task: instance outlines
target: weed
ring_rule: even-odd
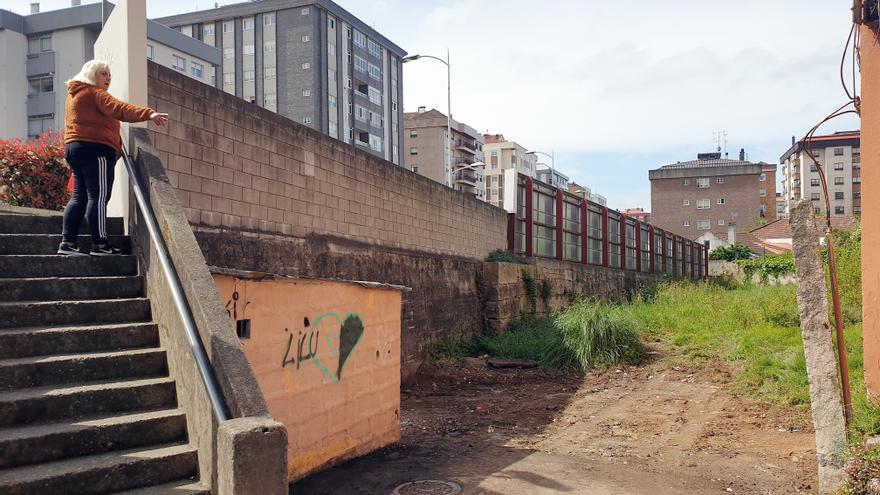
[[[562,334],[554,325],[552,319],[531,317],[511,322],[506,331],[497,335],[483,337],[479,339],[479,348],[492,356],[508,359],[522,359],[534,361],[540,363],[543,367],[557,369],[569,369],[576,366],[577,360],[564,344]]]
[[[430,350],[428,357],[432,360],[448,359],[458,361],[466,357],[474,355],[478,350],[478,345],[475,339],[466,336],[460,332],[453,332],[438,340]]]
[[[641,359],[644,353],[644,346],[639,338],[641,324],[626,308],[608,303],[583,300],[556,315],[554,319],[556,326],[562,331],[563,341],[567,347],[571,349],[583,369],[608,367],[622,362],[635,363]]]
[[[535,280],[532,274],[526,270],[523,270],[521,276],[524,286],[524,290],[529,302],[531,310],[530,313],[533,314],[536,312],[537,304],[537,293]]]
[[[489,254],[484,261],[491,262],[503,262],[521,264],[528,264],[528,262],[525,258],[518,256],[514,254],[509,251],[501,249],[497,249]]]
[[[550,298],[552,295],[552,283],[547,279],[543,279],[541,283],[540,291],[540,295],[545,307],[548,307]]]

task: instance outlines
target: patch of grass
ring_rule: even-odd
[[[562,331],[563,342],[575,355],[580,365],[584,370],[592,368],[603,368],[623,362],[638,363],[644,355],[644,346],[640,339],[641,322],[632,315],[625,307],[602,302],[582,300],[554,316],[555,325]]]
[[[473,356],[479,351],[477,340],[472,337],[469,337],[459,332],[454,332],[437,341],[428,353],[428,358],[432,360],[437,360],[446,359],[459,361],[466,357]]]
[[[564,345],[562,333],[554,325],[552,319],[546,318],[525,318],[511,322],[506,331],[497,335],[481,337],[478,341],[478,348],[491,356],[507,359],[523,359],[538,362],[542,367],[562,370],[576,367],[577,361],[573,353]]]
[[[503,262],[521,264],[528,264],[528,262],[525,258],[518,256],[514,254],[509,251],[501,249],[497,249],[489,254],[484,261],[493,262]]]

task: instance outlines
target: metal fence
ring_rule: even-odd
[[[664,273],[671,277],[701,279],[707,276],[708,252],[702,244],[656,227],[522,174],[517,174],[515,213],[511,214],[509,249],[519,255],[547,257],[561,260],[647,273]]]

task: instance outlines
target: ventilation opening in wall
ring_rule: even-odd
[[[245,319],[241,320],[236,320],[236,330],[237,336],[241,339],[249,339],[251,334],[251,319]]]

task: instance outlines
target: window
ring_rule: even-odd
[[[328,18],[328,29],[335,29],[335,19],[330,18],[329,20]]]
[[[815,164],[811,164],[810,166],[810,170],[813,174],[814,173],[818,172],[818,170]]]
[[[346,27],[346,30],[347,38],[350,39],[352,38],[352,31],[350,27]]]
[[[191,64],[191,71],[192,75],[198,78],[202,78],[203,76],[203,70],[204,68],[202,64],[199,64],[194,62],[192,63]]]
[[[368,92],[369,100],[373,103],[378,105],[382,105],[382,96],[380,91],[372,87],[368,87]]]
[[[811,185],[812,187],[816,187],[820,186],[820,179],[816,178],[817,179],[811,179]]]
[[[276,41],[266,41],[263,48],[264,52],[267,53],[274,52],[276,47]]]
[[[303,43],[310,42],[310,36],[308,35],[303,35],[301,39]]]
[[[698,178],[697,181],[697,187],[700,188],[709,188],[710,186],[709,182],[709,178]]]
[[[683,227],[688,227],[690,226],[690,222],[688,220],[684,220],[683,223]]]
[[[366,60],[358,56],[354,56],[354,64],[355,70],[362,72],[367,72],[367,64]]]
[[[725,198],[717,198],[716,203],[718,205],[724,205],[725,203]]]
[[[223,76],[223,84],[226,85],[230,85],[234,84],[235,80],[234,77],[234,73],[224,73]]]
[[[246,55],[254,55],[255,53],[255,48],[253,44],[247,44],[243,45],[243,54]]]
[[[263,24],[266,25],[274,25],[276,21],[275,13],[267,13],[263,15]]]
[[[234,48],[224,48],[223,52],[225,60],[226,59],[233,59],[234,57]]]
[[[410,155],[418,155],[418,148],[416,147],[411,147],[410,150]]]
[[[383,142],[381,137],[370,134],[369,137],[369,143],[372,150],[381,152],[383,148]]]
[[[153,46],[151,45],[147,45],[147,59],[149,60],[153,60]]]
[[[709,220],[698,220],[697,223],[697,229],[702,230],[708,230],[712,227]]]
[[[193,25],[185,25],[187,26],[182,26],[179,30],[181,33],[189,37],[192,37],[193,29],[192,30]]]
[[[277,95],[275,94],[265,94],[264,97],[264,107],[274,107],[277,103]]]
[[[303,16],[310,15],[310,9],[308,8],[302,8],[301,11],[301,15]]]
[[[354,30],[354,45],[362,48],[366,47],[366,36],[362,33],[356,30]]]
[[[232,21],[224,21],[222,24],[222,32],[225,33],[230,33],[234,32],[234,26]]]
[[[328,55],[331,57],[335,57],[336,53],[336,45],[332,43],[328,43]]]
[[[303,89],[302,92],[302,96],[305,97],[309,97],[311,96],[311,92],[310,89]]]
[[[377,58],[381,56],[381,52],[380,47],[377,43],[372,40],[368,40],[367,43],[368,52],[373,56]]]
[[[818,201],[821,199],[820,195],[821,194],[817,192],[813,192],[812,194],[811,192],[811,198],[810,196],[811,201]]]
[[[337,77],[337,74],[335,70],[331,69],[329,69],[328,72],[328,80],[331,81],[336,81]]]
[[[308,124],[307,125],[312,123],[312,121],[311,117],[304,117],[303,122],[304,124]]]
[[[304,62],[300,65],[303,70],[307,70],[310,69],[311,65],[309,62]]]
[[[837,215],[841,215],[845,214],[845,207],[843,206],[835,206],[835,212],[833,212]]]
[[[834,147],[834,156],[843,156],[844,154],[844,148],[840,147],[836,147],[835,149]]]
[[[28,122],[28,138],[36,138],[43,133],[51,129],[54,125],[54,114],[35,117],[29,117]]]
[[[854,191],[853,194],[853,199],[861,199],[861,192],[859,191]]]
[[[711,203],[710,199],[698,199],[697,201],[696,208],[699,209],[709,209],[711,204]]]
[[[761,197],[765,197],[766,195],[766,190],[762,188],[758,190],[760,198]]]
[[[254,28],[254,19],[252,18],[246,18],[242,19],[242,29],[245,30],[253,30]]]
[[[40,53],[52,51],[52,42],[51,33],[46,35],[41,35],[28,38],[28,55],[36,55]]]
[[[760,173],[758,177],[758,180],[761,181],[766,181],[766,173]]]
[[[689,206],[690,204],[690,203],[689,199],[684,199],[682,205],[683,206]]]
[[[176,55],[172,55],[172,69],[174,69],[182,72],[186,72],[186,62],[185,58]]]
[[[834,165],[834,170],[836,171],[840,171],[844,170],[844,163],[842,162],[835,162]]]
[[[836,191],[835,194],[835,200],[841,200],[845,199],[845,193],[841,191]]]
[[[336,96],[330,95],[328,98],[328,104],[331,109],[336,109],[338,105],[338,101]]]
[[[264,68],[264,78],[267,79],[271,79],[276,78],[276,68],[274,67],[268,67]]]
[[[42,93],[49,93],[54,91],[54,81],[52,76],[47,76],[28,79],[29,87],[29,96],[35,96]]]
[[[682,185],[687,186],[691,183],[690,182],[689,179],[683,179]]]
[[[720,226],[725,226],[726,224],[725,220],[724,219],[720,219],[717,221],[717,225]]]
[[[242,73],[243,78],[243,82],[253,82],[255,79],[255,71],[253,70],[247,70]]]
[[[724,177],[717,177],[716,179],[716,183],[719,184],[723,184],[725,180]]]
[[[213,23],[208,23],[210,24],[205,24],[203,27],[203,36],[214,36],[215,34],[215,27]]]
[[[418,167],[417,165],[413,165],[411,168],[412,172],[417,173],[418,173]]]
[[[374,112],[370,112],[369,116],[370,118],[370,124],[375,127],[382,127],[382,119],[381,114]]]
[[[370,77],[377,80],[381,80],[382,78],[381,74],[381,70],[378,66],[371,63],[369,64],[368,65],[368,70]]]
[[[411,130],[410,133],[410,138],[417,138],[418,136],[418,130]],[[493,155],[491,155],[497,159],[497,152],[492,151]]]
[[[844,177],[839,176],[835,176],[834,179],[834,184],[837,185],[842,185],[846,182],[844,182]]]

